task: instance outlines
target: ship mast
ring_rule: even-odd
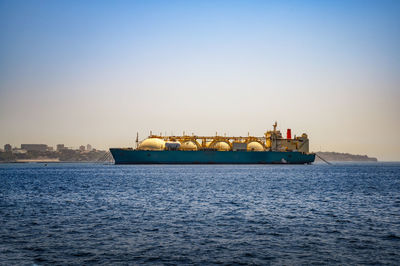
[[[277,140],[277,134],[276,129],[277,125],[277,121],[275,121],[275,123],[273,125],[274,131],[273,129],[272,139],[272,143],[271,148],[275,151],[276,151],[278,147]]]

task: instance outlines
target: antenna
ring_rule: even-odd
[[[137,131],[136,142],[136,148],[138,148],[139,138],[138,132]]]

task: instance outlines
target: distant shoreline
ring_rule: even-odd
[[[79,151],[68,150],[60,152],[29,152],[25,154],[17,154],[1,152],[0,155],[0,163],[86,163],[96,163],[113,162],[113,159],[110,153],[106,151],[95,151],[87,153],[88,152],[83,153]],[[378,162],[377,158],[369,157],[366,155],[356,155],[347,153],[329,152],[324,152],[318,151],[314,162],[323,162],[319,157],[329,162]]]
[[[95,163],[99,164],[110,163],[112,162],[93,161],[38,161],[32,160],[34,161],[11,161],[5,162],[7,161],[1,161],[0,164],[37,164],[44,163],[54,164],[71,163],[75,163],[73,164],[79,163],[83,163],[81,164],[88,163]]]
[[[374,157],[369,157],[366,155],[356,155],[347,153],[329,152],[322,152],[320,151],[316,152],[317,155],[315,159],[316,162],[321,161],[322,161],[318,156],[319,156],[325,160],[335,162],[378,162],[378,159]]]

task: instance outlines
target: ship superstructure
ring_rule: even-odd
[[[141,142],[139,142],[137,137],[137,150],[154,150],[152,151],[169,150],[196,151],[204,150],[227,151],[297,151],[307,153],[309,152],[309,140],[307,134],[303,133],[300,137],[291,138],[291,129],[287,129],[287,138],[283,138],[282,133],[277,129],[277,123],[273,124],[274,130],[265,132],[263,137],[248,136],[246,137],[237,137],[221,136],[217,135],[213,136],[183,135],[179,136],[166,136],[150,134],[148,138]]]

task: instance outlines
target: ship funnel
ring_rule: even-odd
[[[291,139],[291,129],[287,129],[287,139]]]

